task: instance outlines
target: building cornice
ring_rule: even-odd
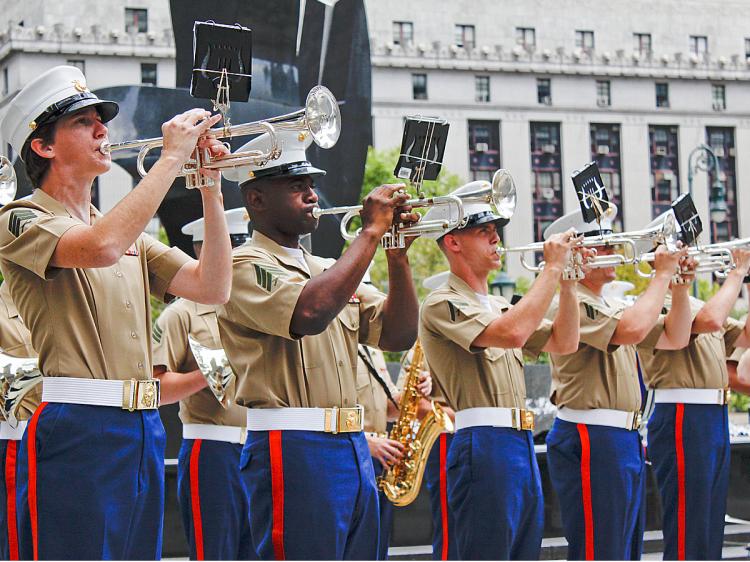
[[[618,49],[615,53],[577,50],[570,53],[563,48],[539,51],[518,46],[508,50],[501,46],[466,49],[455,45],[444,45],[437,42],[431,45],[405,46],[381,44],[371,46],[371,61],[374,68],[399,68],[415,70],[459,70],[475,72],[489,72],[560,75],[580,75],[602,77],[617,77],[663,79],[729,81],[750,81],[750,65],[739,55],[713,57],[706,55],[702,56],[680,53],[644,56]]]
[[[106,30],[101,26],[92,26],[86,29],[80,28],[64,28],[61,24],[49,28],[40,25],[33,28],[14,26],[0,32],[0,61],[15,52],[88,56],[95,55],[102,56],[175,59],[175,48],[171,29],[165,29],[158,33],[153,32],[143,33],[125,33],[114,29]]]

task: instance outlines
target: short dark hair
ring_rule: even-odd
[[[51,160],[38,155],[31,147],[31,142],[35,139],[40,139],[44,145],[51,145],[54,141],[57,120],[53,122],[41,125],[36,129],[27,140],[24,145],[21,152],[21,156],[24,162],[27,174],[34,188],[39,188],[49,170],[51,164]]]

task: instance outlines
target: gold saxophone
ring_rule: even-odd
[[[431,410],[420,422],[417,416],[419,403],[422,397],[417,388],[419,377],[423,367],[424,357],[419,339],[415,345],[405,381],[401,399],[399,417],[390,431],[389,438],[399,442],[404,446],[404,455],[398,462],[386,469],[378,480],[378,484],[388,499],[397,506],[406,506],[415,500],[419,491],[430,451],[435,441],[443,431],[454,431],[452,421],[439,404],[431,401]]]

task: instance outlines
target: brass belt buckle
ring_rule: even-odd
[[[159,401],[159,382],[153,379],[143,380],[130,379],[123,382],[123,399],[122,408],[132,412],[136,410],[157,409]]]
[[[730,401],[731,397],[731,390],[730,388],[726,388],[724,389],[723,390],[723,403],[724,405],[728,405]]]
[[[638,411],[633,413],[633,421],[631,426],[631,430],[636,430],[636,431],[640,429],[642,425],[642,415],[641,411]]]
[[[239,443],[243,446],[246,442],[248,432],[246,427],[242,427],[241,430]]]
[[[334,434],[340,433],[357,432],[363,430],[363,407],[359,405],[352,408],[344,408],[334,407],[325,409],[324,418],[324,431]]]
[[[520,431],[530,430],[534,430],[534,416],[532,411],[526,409],[522,409],[512,408],[513,428]]]

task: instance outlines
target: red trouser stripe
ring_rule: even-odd
[[[36,431],[39,418],[47,403],[42,401],[37,409],[31,419],[27,427],[28,472],[29,483],[28,484],[28,504],[30,517],[33,551],[33,560],[39,560],[38,547],[38,523],[37,500],[37,475],[36,452]]]
[[[585,544],[586,560],[594,560],[594,524],[592,503],[591,480],[590,445],[588,430],[586,424],[577,424],[577,427],[581,442],[581,471],[582,493],[585,528]]]
[[[272,495],[273,511],[272,540],[274,551],[275,560],[285,560],[284,541],[284,483],[282,449],[282,434],[280,430],[269,431],[269,442],[271,473]]]
[[[17,441],[9,440],[7,444],[5,463],[6,507],[8,533],[9,555],[10,560],[19,560],[17,525],[16,502],[16,469],[17,447]]]
[[[202,520],[200,504],[199,479],[199,459],[202,439],[194,440],[190,458],[190,476],[191,506],[194,531],[194,537],[196,548],[196,556],[197,560],[204,560],[204,544],[203,537]]]
[[[447,492],[447,478],[446,469],[447,447],[447,434],[443,432],[440,436],[440,496],[442,527],[442,545],[441,560],[448,560],[449,544],[448,509]]]
[[[685,560],[686,552],[686,499],[685,476],[685,465],[683,441],[683,428],[684,404],[677,403],[676,408],[675,431],[676,459],[677,465],[678,491],[678,507],[677,514],[678,518],[677,522],[678,528],[678,560]]]

